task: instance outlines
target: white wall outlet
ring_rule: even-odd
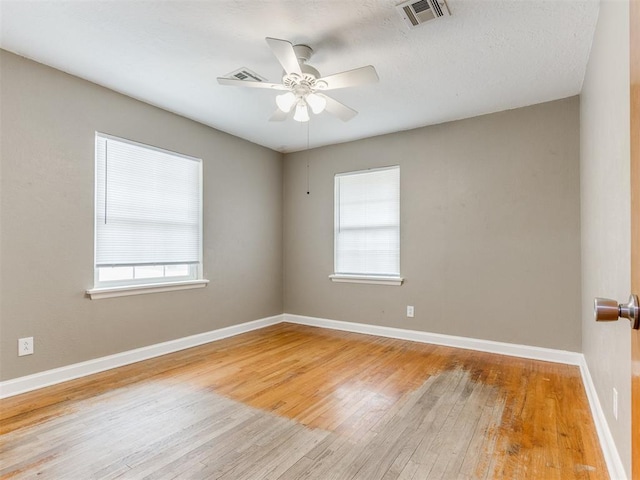
[[[409,317],[413,318],[414,316],[414,306],[407,306],[407,310],[406,314],[408,318]]]
[[[30,355],[34,353],[34,341],[33,337],[25,337],[27,338],[22,338],[18,340],[18,356]]]
[[[613,415],[616,420],[618,419],[618,392],[615,387],[614,389],[613,387]]]

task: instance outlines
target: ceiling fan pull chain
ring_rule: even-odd
[[[309,144],[310,146],[309,138],[310,122],[306,122],[307,128],[307,146],[306,150],[307,170],[307,195],[311,194],[310,193],[309,180]]]

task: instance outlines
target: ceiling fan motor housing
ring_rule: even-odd
[[[317,69],[306,63],[311,57],[313,53],[312,48],[306,45],[294,45],[293,49],[299,64],[303,76],[300,76],[295,73],[288,74],[284,71],[282,82],[288,89],[303,95],[324,87],[324,82],[315,82],[321,76]]]
[[[306,45],[294,45],[293,49],[299,64],[302,74],[301,76],[295,73],[288,74],[284,71],[283,76],[282,83],[300,99],[304,98],[309,94],[326,87],[326,82],[316,80],[322,77],[317,69],[306,63],[311,57],[313,53],[313,49]]]
[[[308,61],[311,57],[313,53],[313,49],[309,46],[301,44],[293,46],[293,49],[297,59],[302,64]]]

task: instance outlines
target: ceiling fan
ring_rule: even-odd
[[[379,78],[374,67],[370,65],[324,77],[314,68],[306,63],[314,51],[307,45],[293,45],[289,41],[267,37],[266,41],[284,70],[282,83],[270,83],[256,75],[250,75],[251,81],[244,79],[247,75],[240,75],[229,77],[218,77],[218,82],[222,85],[262,88],[284,91],[286,92],[276,96],[277,109],[269,121],[283,121],[293,112],[293,119],[300,122],[309,121],[309,108],[315,114],[319,114],[325,110],[344,121],[348,121],[356,115],[356,111],[324,93],[329,90],[352,87],[365,84],[378,82]]]

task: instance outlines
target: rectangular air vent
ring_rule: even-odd
[[[241,68],[224,76],[227,78],[231,78],[240,80],[245,81],[262,82],[267,81],[267,79],[252,71],[247,68]]]
[[[405,22],[410,28],[414,28],[428,21],[445,16],[451,16],[446,0],[410,0],[401,4],[396,7]]]

